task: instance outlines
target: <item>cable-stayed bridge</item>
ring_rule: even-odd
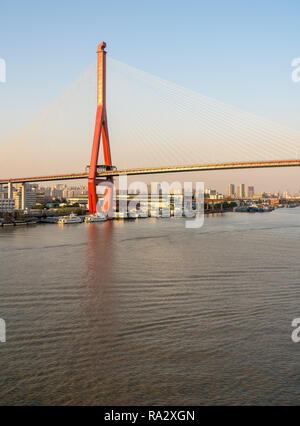
[[[21,177],[0,179],[0,184],[10,184],[88,179],[90,212],[95,212],[97,199],[96,186],[102,181],[112,181],[114,177],[122,175],[134,176],[142,175],[204,171],[284,167],[295,167],[300,165],[298,158],[300,136],[298,132],[224,104],[223,103],[180,87],[114,60],[110,60],[108,78],[115,75],[117,68],[120,77],[108,86],[110,97],[106,100],[106,86],[107,72],[105,43],[101,43],[98,48],[97,77],[97,113],[89,172],[41,174],[31,177]],[[69,151],[64,151],[65,140],[75,154],[81,129],[80,128],[83,108],[75,118],[76,106],[84,103],[84,95],[69,101],[69,116],[60,110],[62,104],[68,100],[68,92],[52,106],[45,116],[40,118],[35,130],[38,149],[38,158],[33,162],[34,168],[42,167],[43,160],[51,165],[50,157],[51,151],[59,149],[59,157],[54,162],[56,169],[60,161],[74,163]],[[89,82],[90,75],[95,71],[93,66],[69,92],[76,90],[80,95],[80,88]],[[16,144],[16,151],[26,149],[35,137],[31,129],[25,137],[23,146]],[[50,114],[54,115],[58,124],[55,127],[56,145],[52,133]],[[107,109],[109,110],[110,125],[110,135],[113,141],[111,146],[108,132]],[[102,155],[102,169],[99,173],[98,157]],[[112,164],[112,155],[120,170],[115,170]],[[110,105],[109,98],[114,98],[114,106]],[[100,153],[100,143],[102,139],[103,154]],[[86,104],[85,110],[89,112],[90,104]],[[134,162],[138,167],[133,168]]]

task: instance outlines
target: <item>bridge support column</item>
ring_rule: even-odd
[[[97,194],[96,190],[97,182],[97,168],[101,136],[103,146],[104,162],[106,166],[112,166],[109,136],[107,121],[106,104],[106,50],[105,52],[106,43],[102,42],[98,47],[97,54],[98,58],[97,75],[97,107],[95,128],[92,151],[89,174],[88,183],[89,205],[89,209],[90,213],[96,213],[97,209]],[[103,210],[107,205],[106,201],[103,206]],[[112,179],[106,179],[111,182],[112,182]],[[109,204],[107,212],[111,206]]]
[[[13,197],[13,186],[11,182],[8,182],[8,199],[12,199]]]
[[[26,185],[27,184],[23,183],[21,185],[21,210],[25,210],[26,202]]]
[[[89,179],[88,182],[88,193],[89,209],[90,213],[96,213],[97,209],[97,202],[96,185],[96,181],[93,179]]]

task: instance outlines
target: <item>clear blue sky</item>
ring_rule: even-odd
[[[0,84],[0,123],[3,129],[2,138],[9,134],[9,130],[25,123],[60,93],[95,59],[96,45],[103,40],[107,41],[109,53],[114,58],[225,102],[300,129],[300,83],[296,84],[291,81],[291,60],[300,56],[300,0],[217,0],[213,1],[191,0],[72,0],[12,0],[6,1],[0,0],[0,56],[7,61],[7,85]]]
[[[300,111],[300,85],[291,82],[291,59],[300,56],[300,0],[220,0],[212,1],[190,0],[183,1],[173,0],[80,0],[13,0],[5,1],[0,2],[0,54],[7,62],[8,84],[6,88],[11,103],[20,102],[34,108],[49,101],[59,93],[95,59],[95,47],[100,40],[108,41],[110,55],[124,62],[229,103],[259,112],[266,112],[275,117],[283,115],[283,120],[293,121]],[[287,108],[291,117],[287,118]]]

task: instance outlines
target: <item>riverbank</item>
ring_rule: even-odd
[[[231,213],[260,213],[271,212],[280,208],[295,208],[300,206],[297,203],[292,205],[278,206],[265,206],[261,207],[255,206],[243,206],[237,207],[230,209],[209,209],[204,210],[204,216],[211,215],[209,216]],[[26,217],[22,220],[23,219],[17,219],[9,218],[9,221],[6,221],[0,218],[0,227],[22,226],[26,226],[40,224],[56,224],[63,215],[54,215],[52,214],[48,216],[46,215],[40,216]],[[130,213],[126,216],[116,213],[115,217],[108,218],[108,220],[115,220],[119,221],[126,220],[133,220],[147,218],[167,218],[159,214],[151,214],[151,211],[148,216],[140,215],[130,215]],[[88,212],[84,215],[77,215],[82,218],[82,222],[89,214]],[[174,217],[174,212],[171,212],[170,216],[166,217]],[[186,217],[183,215],[181,216],[175,216],[178,217]]]

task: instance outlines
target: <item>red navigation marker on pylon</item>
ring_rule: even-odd
[[[100,166],[101,171],[113,169],[111,159],[111,155],[107,120],[106,101],[106,43],[102,42],[98,47],[97,54],[98,58],[97,73],[97,107],[95,128],[89,173],[88,182],[89,208],[90,213],[96,213],[97,209],[97,197],[96,188],[99,183],[103,182],[103,180],[97,179],[97,171]],[[111,194],[111,189],[107,189],[105,193],[104,202],[102,207],[102,211],[109,211],[110,203],[108,200]],[[104,165],[98,166],[98,160],[101,136],[102,140],[104,159]],[[107,178],[105,181],[112,182],[112,178]]]

